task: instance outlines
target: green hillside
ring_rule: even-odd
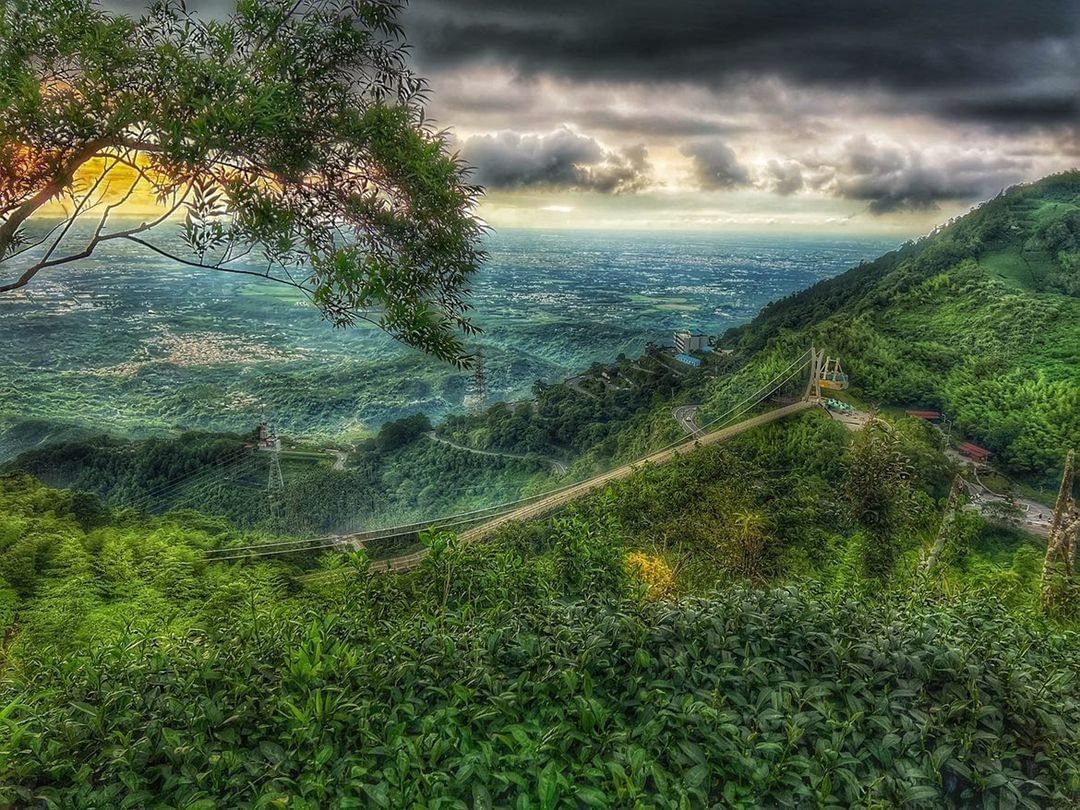
[[[1080,172],[1073,171],[1010,190],[926,238],[765,308],[753,322],[726,335],[727,343],[749,354],[774,344],[813,341],[839,356],[851,375],[854,393],[876,403],[941,408],[964,434],[991,449],[1010,470],[1037,478],[1051,478],[1060,467],[1063,448],[1080,446]]]
[[[153,518],[105,509],[91,496],[46,488],[25,475],[0,480],[0,806],[367,807],[655,807],[832,805],[890,807],[1069,805],[1080,799],[1080,688],[1075,623],[1042,618],[1037,595],[1042,549],[1025,537],[961,519],[938,574],[921,580],[914,570],[940,519],[943,463],[922,426],[906,420],[886,444],[856,442],[824,414],[812,414],[641,472],[556,519],[511,527],[482,546],[463,546],[451,534],[426,537],[432,552],[417,571],[393,576],[371,573],[364,555],[311,553],[215,561],[253,541],[225,524],[189,513]],[[888,517],[880,522],[852,508],[868,497]],[[902,476],[869,475],[904,458]]]
[[[439,514],[581,478],[678,437],[672,404],[700,401],[707,420],[792,365],[812,342],[840,355],[864,401],[943,406],[966,433],[992,446],[1013,469],[1045,481],[1078,435],[1077,174],[1009,192],[935,235],[769,308],[727,340],[735,352],[717,356],[710,372],[676,373],[660,355],[620,361],[608,373],[639,375],[635,387],[538,385],[532,403],[503,404],[432,428],[423,417],[398,421],[351,449],[343,470],[317,448],[288,448],[288,483],[273,510],[265,503],[265,460],[244,436],[204,434],[132,442],[75,438],[24,454],[0,482],[0,807],[697,807],[701,806],[1068,807],[1080,803],[1080,577],[1060,568],[1044,581],[1045,539],[1017,530],[1008,513],[972,509],[949,485],[956,473],[937,430],[893,412],[853,433],[818,408],[638,471],[549,518],[505,527],[480,546],[445,532],[409,537],[430,550],[417,570],[376,574],[370,561],[396,550],[383,546],[361,552],[282,538],[336,530],[343,516]],[[521,457],[482,455],[447,442],[519,452]],[[568,473],[553,472],[552,458],[572,462]],[[781,394],[796,395],[806,382],[795,378]]]

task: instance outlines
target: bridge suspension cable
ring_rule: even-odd
[[[210,550],[205,553],[207,560],[226,561],[334,548],[347,544],[361,548],[369,542],[406,536],[428,529],[444,529],[499,516],[527,503],[553,497],[588,483],[588,479],[533,495],[483,508],[413,523],[362,532],[340,535],[330,535],[304,540],[292,540]],[[731,407],[719,416],[702,425],[700,429],[719,428],[740,416],[777,390],[800,371],[808,363],[811,353],[809,349],[786,366],[766,384]],[[682,438],[651,452],[631,465],[643,462],[658,454],[691,443]],[[601,479],[608,473],[602,473],[593,479]]]
[[[347,542],[356,542],[353,537],[365,542],[403,536],[433,527],[445,527],[445,521],[453,520],[456,524],[467,523],[493,516],[510,508],[566,491],[580,485],[580,481],[555,489],[546,491],[514,500],[481,508],[416,522],[352,533],[329,535],[306,539],[296,539],[277,542],[228,547],[206,551],[207,559],[223,559],[211,556],[218,552],[225,554],[240,551],[259,550],[282,546],[300,544],[309,544],[294,550],[301,551],[313,548],[312,544],[334,541],[337,546]]]

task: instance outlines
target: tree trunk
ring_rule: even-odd
[[[929,575],[937,565],[944,550],[947,542],[950,530],[955,521],[957,511],[960,507],[959,499],[964,487],[964,482],[962,476],[958,474],[954,479],[950,492],[941,524],[934,543],[929,555],[922,564],[922,574]]]
[[[1073,570],[1072,562],[1075,554],[1076,534],[1080,527],[1080,518],[1074,518],[1072,514],[1073,503],[1072,492],[1074,473],[1074,452],[1070,451],[1067,456],[1061,483],[1052,518],[1047,543],[1047,548],[1042,575],[1042,599],[1045,607],[1053,600],[1055,580],[1058,573],[1066,578],[1071,578]]]

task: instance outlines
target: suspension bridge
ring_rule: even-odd
[[[666,463],[699,447],[717,444],[756,428],[820,406],[822,389],[847,388],[847,379],[836,362],[812,347],[779,371],[766,383],[715,418],[700,426],[696,436],[678,440],[643,457],[582,481],[530,496],[484,508],[398,526],[299,540],[289,540],[207,551],[206,558],[213,561],[237,561],[302,552],[358,550],[377,542],[413,537],[424,531],[455,530],[463,542],[478,543],[508,524],[541,518],[556,513],[573,501],[630,476],[641,467]],[[751,412],[808,371],[807,383],[800,399],[761,413]],[[379,571],[406,571],[417,566],[427,555],[427,548],[372,563],[372,569]],[[313,574],[313,578],[339,573],[332,570]]]

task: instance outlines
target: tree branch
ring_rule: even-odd
[[[41,271],[48,268],[63,265],[89,257],[100,243],[115,239],[124,238],[147,231],[159,225],[179,209],[190,193],[192,186],[189,182],[185,193],[158,218],[141,224],[134,228],[101,235],[109,214],[117,204],[110,205],[98,225],[92,238],[81,251],[56,259],[51,259],[52,248],[44,258],[25,270],[16,281],[0,286],[0,293],[11,291],[23,287]],[[69,228],[72,218],[67,224]],[[135,190],[131,189],[128,196]]]
[[[118,163],[114,160],[113,164],[104,170],[91,186],[82,199],[78,201],[73,212],[68,216],[67,221],[60,233],[45,253],[42,262],[48,263],[57,248],[64,239],[72,226],[82,213],[98,189]],[[97,206],[90,206],[89,210]]]
[[[2,260],[15,237],[16,232],[34,213],[53,198],[60,195],[70,183],[76,171],[102,149],[109,145],[109,141],[104,138],[89,142],[75,152],[71,158],[43,188],[15,209],[0,227],[0,262]]]
[[[292,280],[270,275],[262,272],[227,266],[223,264],[210,264],[188,260],[171,253],[148,241],[129,234],[114,234],[104,238],[122,238],[142,246],[163,257],[181,264],[198,269],[218,271],[235,274],[252,276],[263,280],[267,280],[293,287],[308,293],[314,293],[311,288]]]

